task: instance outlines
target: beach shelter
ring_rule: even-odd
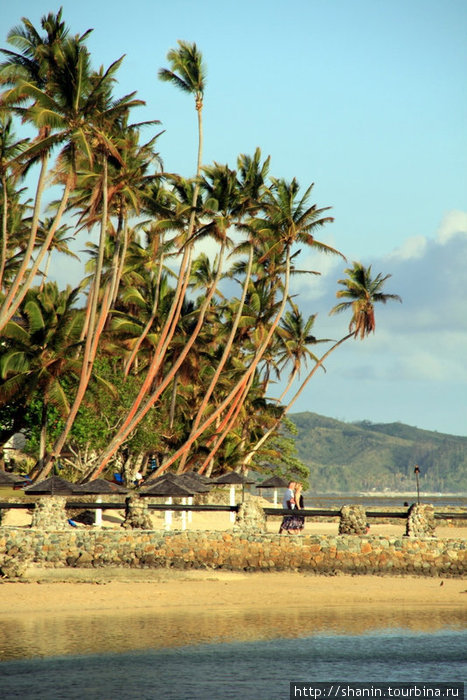
[[[23,489],[25,493],[33,495],[70,495],[74,494],[76,485],[60,477],[54,475],[40,482],[34,483],[32,485],[28,486]]]
[[[158,478],[150,485],[138,492],[141,497],[151,496],[158,497],[167,497],[166,504],[170,506],[173,502],[173,497],[180,497],[185,498],[192,497],[195,492],[195,490],[178,482],[178,477],[169,473]],[[171,530],[172,520],[172,511],[166,509],[165,514],[165,530]],[[182,529],[186,529],[186,511],[182,511]]]
[[[187,488],[192,489],[197,493],[207,493],[211,490],[208,484],[212,482],[210,480],[195,473],[196,472],[189,471],[177,476],[178,483]],[[192,511],[188,510],[186,513],[182,511],[182,521],[187,516],[188,522],[192,522]],[[191,506],[193,502],[193,497],[190,496],[186,498],[182,497],[182,503],[186,502]]]
[[[245,477],[237,472],[232,471],[224,474],[214,480],[214,483],[218,485],[230,485],[230,505],[236,505],[235,494],[235,485],[242,485],[242,503],[244,500],[244,491],[245,485],[254,483],[254,481]],[[232,510],[230,517],[231,522],[235,522],[235,514]]]
[[[89,482],[75,486],[73,493],[87,495],[96,495],[96,503],[102,502],[102,496],[107,495],[124,494],[129,493],[127,489],[113,482],[110,482],[104,479],[96,479]],[[98,508],[95,512],[95,526],[102,526],[102,509]]]
[[[22,478],[4,471],[5,470],[0,470],[0,487],[5,486],[10,488],[20,481],[25,481]]]
[[[273,476],[260,483],[256,485],[256,488],[261,489],[267,489],[274,488],[273,501],[274,505],[278,505],[278,488],[285,488],[288,486],[288,482],[280,476]]]

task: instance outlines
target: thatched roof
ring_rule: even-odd
[[[173,478],[163,478],[163,477],[156,480],[154,483],[140,491],[140,496],[179,496],[183,497],[192,496],[195,492],[195,490],[177,483]]]
[[[256,484],[256,488],[284,488],[288,486],[288,482],[280,476],[273,476],[264,481]]]
[[[232,471],[225,474],[221,476],[214,480],[214,483],[221,485],[232,485],[237,484],[242,485],[255,483],[252,480],[248,479],[240,474]]]
[[[207,493],[210,491],[210,487],[199,479],[196,478],[189,473],[185,473],[177,476],[177,481],[175,482],[188,489],[193,490],[197,493]]]
[[[16,475],[8,473],[3,470],[0,470],[0,486],[12,486],[17,483],[24,480]]]
[[[89,482],[74,486],[74,493],[85,494],[124,494],[129,493],[127,489],[119,485],[104,479],[96,479]]]
[[[54,475],[40,482],[31,485],[23,489],[27,494],[49,495],[70,495],[75,493],[75,485],[59,477]]]

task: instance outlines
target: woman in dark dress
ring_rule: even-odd
[[[284,516],[279,532],[286,532],[290,534],[299,534],[304,528],[304,516],[300,516],[298,513]],[[303,497],[301,493],[303,487],[300,483],[296,483],[293,497],[287,501],[287,507],[290,509],[299,510],[304,508],[304,504]]]

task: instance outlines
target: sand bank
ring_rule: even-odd
[[[467,581],[456,579],[443,580],[422,578],[385,578],[366,576],[315,576],[296,573],[236,573],[209,571],[193,572],[103,569],[60,572],[56,570],[29,572],[42,582],[0,584],[0,613],[2,621],[2,640],[0,644],[0,660],[38,656],[130,651],[216,642],[240,642],[278,638],[292,638],[320,634],[357,634],[392,629],[403,629],[415,632],[435,632],[447,628],[464,630],[467,625]],[[65,574],[76,577],[74,581],[58,582]]]

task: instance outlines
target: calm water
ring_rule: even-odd
[[[123,698],[131,700],[230,700],[288,700],[290,681],[405,682],[467,682],[467,611],[447,607],[398,609],[384,608],[370,612],[342,607],[319,610],[276,610],[269,605],[262,611],[225,615],[217,620],[196,610],[189,617],[173,614],[153,616],[95,616],[91,622],[85,617],[5,617],[0,624],[0,700],[15,698],[45,700],[67,699],[112,700]],[[384,505],[402,506],[406,497],[377,497],[361,497],[361,502],[369,507]],[[343,497],[311,496],[306,500],[309,507],[341,507]],[[466,497],[445,496],[425,500],[438,505],[467,505]],[[358,496],[345,502],[359,503]]]
[[[289,696],[289,681],[406,682],[458,682],[467,680],[467,635],[465,630],[452,630],[429,634],[395,630],[356,636],[320,634],[297,639],[279,639],[267,641],[203,645],[117,654],[104,654],[11,661],[0,664],[0,696],[5,699],[16,698],[53,700],[61,698],[77,698],[111,700],[118,698],[180,700],[220,700],[238,698],[245,700],[286,700]]]

